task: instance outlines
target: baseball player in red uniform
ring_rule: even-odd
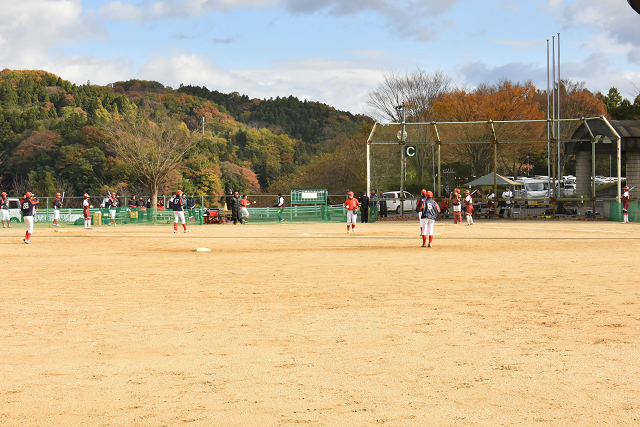
[[[625,186],[623,189],[624,191],[621,198],[622,202],[623,216],[623,223],[629,223],[628,216],[629,203],[630,195],[630,190],[628,186]]]
[[[426,191],[425,198],[421,198],[419,204],[420,212],[422,213],[420,217],[422,234],[422,247],[427,247],[432,247],[435,220],[440,212],[440,208],[437,203],[433,199],[433,193],[430,191]],[[429,237],[429,242],[427,246],[426,239],[427,233]]]
[[[184,193],[180,190],[176,190],[176,196],[174,197],[172,206],[174,213],[174,233],[178,233],[178,219],[182,219],[181,220],[183,227],[185,233],[191,231],[187,229],[184,212],[184,208],[186,203],[185,198],[181,195]]]
[[[32,234],[33,230],[34,218],[36,207],[39,202],[38,200],[34,200],[34,196],[31,192],[27,192],[21,202],[21,209],[23,216],[25,224],[27,227],[25,238],[23,240],[25,244],[30,244],[30,238]]]
[[[354,196],[354,192],[350,191],[349,190],[347,199],[344,204],[347,209],[347,232],[351,233],[350,228],[351,226],[355,234],[355,230],[357,215],[357,209],[359,204],[358,200]]]
[[[3,228],[7,227],[11,229],[10,221],[9,202],[7,198],[7,193],[2,191],[0,199],[0,210],[2,213],[2,220]],[[6,225],[5,227],[5,223],[6,221]]]
[[[473,200],[472,195],[469,190],[465,191],[466,212],[466,216],[467,224],[465,225],[472,225],[474,224],[472,216],[473,212]]]
[[[92,229],[91,225],[91,221],[90,208],[94,208],[93,207],[89,202],[89,198],[90,198],[89,194],[85,193],[84,196],[83,205],[84,227],[86,229]]]

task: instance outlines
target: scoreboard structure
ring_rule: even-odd
[[[328,193],[326,188],[321,189],[319,188],[303,188],[299,189],[291,189],[290,197],[290,201],[291,205],[327,205],[327,197]]]

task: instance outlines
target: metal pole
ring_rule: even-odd
[[[402,116],[401,139],[401,171],[400,206],[400,212],[401,216],[404,216],[404,189],[405,163],[405,116],[405,106],[403,102],[402,107]]]
[[[371,143],[373,135],[378,124],[378,122],[377,121],[374,125],[367,141],[366,153],[367,161],[367,194],[371,193],[370,188],[371,190],[371,176],[370,155]]]
[[[555,36],[552,36],[552,77],[553,75],[552,90],[553,95],[552,98],[552,128],[555,128],[555,118],[556,114],[555,105],[555,96],[556,92],[555,83],[555,78],[556,74],[555,67]],[[553,197],[556,197],[555,185],[556,173],[556,166],[554,161],[554,166],[552,169],[552,175],[551,179],[553,192],[552,190]],[[559,136],[554,134],[556,143]]]
[[[560,33],[557,33],[558,39],[557,38],[558,56],[558,79],[557,102],[557,116],[558,120],[557,127],[557,133],[558,145],[557,152],[558,160],[557,158],[558,166],[558,186],[560,185],[560,181],[563,176],[561,165],[561,133],[560,124],[561,126],[560,117],[560,113],[561,109],[560,105],[561,89],[560,62]]]
[[[551,137],[550,114],[550,68],[549,45],[549,41],[547,38],[547,126],[548,160],[548,176],[551,177],[551,153],[550,146],[551,148],[550,141]]]

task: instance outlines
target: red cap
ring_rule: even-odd
[[[29,198],[33,196],[34,195],[30,192],[27,192],[25,195],[26,198]]]
[[[56,196],[60,196],[61,194],[60,193],[56,193]]]
[[[426,189],[422,189],[421,192],[422,195],[427,195],[427,191]]]
[[[430,191],[426,191],[426,195],[428,198],[432,198],[433,197],[433,193]]]
[[[8,194],[6,192],[2,192],[1,194],[2,196],[6,196]]]
[[[85,193],[84,196],[84,198],[88,198],[91,196],[89,194]]]
[[[349,196],[353,196],[354,194],[354,192],[353,191],[349,191],[348,194]]]
[[[177,195],[181,195],[183,192],[181,190],[177,190],[176,193]]]

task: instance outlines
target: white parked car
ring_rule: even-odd
[[[20,199],[16,198],[8,198],[9,204],[9,209],[10,221],[13,222],[22,222],[22,218],[20,206]]]
[[[386,197],[387,211],[394,211],[398,214],[400,214],[400,191],[393,191],[389,192],[383,192],[385,199]],[[403,206],[405,212],[414,212],[416,208],[417,199],[410,193],[404,190],[404,198],[405,198]]]

